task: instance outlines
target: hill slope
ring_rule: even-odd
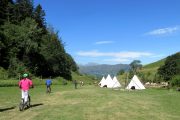
[[[164,65],[164,63],[166,59],[164,57],[164,59],[157,61],[153,63],[148,64],[143,66],[144,69],[157,68],[158,68],[163,65]]]
[[[154,81],[158,82],[157,78],[156,80],[157,76],[157,71],[160,66],[164,65],[166,58],[163,59],[158,61],[157,61],[153,63],[148,64],[144,66],[143,67],[139,72],[139,77],[140,77],[142,81],[146,82],[147,81],[156,82]]]
[[[157,80],[155,79],[157,71],[160,66],[164,65],[164,63],[166,59],[166,58],[149,64],[143,66],[141,70],[139,70],[137,76],[138,74],[139,79],[144,83],[147,81],[155,82]],[[125,83],[126,84],[125,87],[128,83],[129,81],[130,83],[131,78],[127,78],[128,74],[126,73],[125,73],[122,75],[117,76],[119,81],[123,84],[123,87]]]

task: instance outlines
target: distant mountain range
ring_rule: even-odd
[[[98,64],[92,63],[94,64],[80,65],[79,66],[79,72],[83,74],[93,75],[98,77],[103,76],[105,76],[109,74],[112,75],[116,75],[120,70],[124,70],[126,71],[131,67],[127,64],[120,64],[112,65],[102,64]]]

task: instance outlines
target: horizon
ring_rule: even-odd
[[[73,58],[77,64],[86,64],[90,63],[107,64],[113,65],[114,64],[130,64],[134,60],[140,60],[143,65],[149,64],[155,62],[175,53],[179,52],[180,38],[180,17],[177,11],[180,11],[180,0],[150,0],[152,1],[138,0],[135,1],[127,0],[61,0],[47,1],[49,0],[35,0],[34,3],[36,7],[40,3],[46,14],[45,18],[48,25],[52,25],[55,30],[60,32],[58,34],[59,36],[65,44],[65,48],[66,52],[70,54]]]

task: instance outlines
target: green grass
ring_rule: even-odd
[[[16,87],[0,87],[0,120],[21,120],[19,119],[28,120],[179,120],[180,118],[180,101],[179,103],[180,95],[178,92],[172,90],[152,89],[148,89],[141,91],[129,91],[106,89],[100,88],[96,86],[90,85],[86,85],[75,90],[73,84],[69,84],[65,86],[61,85],[52,85],[52,94],[45,94],[45,86],[37,86],[30,91],[31,95],[32,103],[33,107],[22,112],[18,111],[18,104],[20,100],[20,90]]]
[[[0,87],[9,87],[18,86],[18,84],[19,80],[17,79],[10,79],[6,80],[0,80]],[[37,86],[38,85],[44,85],[45,84],[45,80],[47,79],[39,79],[35,78],[37,79],[33,79],[33,83]],[[52,79],[53,84],[56,85],[62,85],[63,84],[63,80],[62,82],[63,79],[59,79],[55,78],[57,79]],[[67,82],[70,83],[70,81]]]
[[[149,64],[143,66],[143,68],[148,68],[146,69],[159,67],[163,65],[164,65],[166,59],[161,59],[163,60],[160,60],[156,62]]]
[[[80,74],[78,74],[74,72],[72,72],[72,78],[73,80],[82,81],[86,84],[93,84],[94,81],[95,83],[94,77],[86,75]]]
[[[69,83],[71,84],[71,81],[75,80],[79,81],[78,82],[82,81],[86,84],[94,84],[92,83],[96,80],[92,79],[94,78],[86,75],[80,75],[74,72],[72,72],[72,80],[70,81],[71,80],[67,80],[61,77],[52,78],[53,82],[53,84],[57,85],[61,85],[65,83],[63,82],[67,82],[69,85]],[[0,87],[10,87],[19,85],[17,84],[19,80],[18,79],[20,78],[9,78],[7,77],[8,75],[4,73],[6,71],[0,67]],[[32,78],[33,82],[37,85],[44,85],[45,83],[46,78],[43,78],[43,79],[33,76]]]

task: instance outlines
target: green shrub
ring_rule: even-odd
[[[1,67],[0,68],[0,80],[8,79],[8,75],[6,71],[6,70]]]
[[[9,87],[18,86],[18,80],[0,80],[0,87]]]
[[[171,86],[175,86],[180,87],[180,75],[177,75],[173,77],[171,81]]]

